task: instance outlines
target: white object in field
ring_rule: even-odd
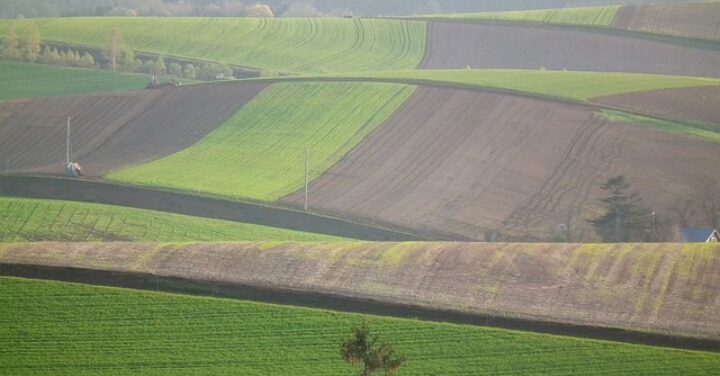
[[[67,163],[65,167],[65,173],[67,177],[80,177],[84,175],[84,172],[82,168],[79,164],[75,162],[70,162],[72,163]]]

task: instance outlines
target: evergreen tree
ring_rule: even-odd
[[[645,239],[645,231],[649,228],[651,210],[645,206],[637,193],[627,193],[630,185],[623,176],[617,176],[610,179],[601,187],[604,191],[608,192],[609,196],[600,200],[604,205],[606,213],[600,217],[589,221],[594,227],[604,242],[618,242],[641,241]]]

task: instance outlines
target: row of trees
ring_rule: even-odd
[[[8,28],[3,40],[0,54],[2,58],[10,60],[89,68],[106,69],[117,71],[143,73],[158,76],[170,76],[176,78],[214,80],[220,77],[225,78],[231,78],[235,75],[233,69],[224,64],[210,63],[201,63],[197,64],[174,62],[167,63],[163,57],[155,59],[150,58],[140,59],[128,45],[122,33],[115,29],[111,30],[106,41],[104,49],[98,59],[89,52],[80,52],[71,48],[57,48],[49,46],[42,47],[41,34],[34,25],[30,25],[18,31],[12,23]]]

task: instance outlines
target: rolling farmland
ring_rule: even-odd
[[[653,4],[634,6],[625,6],[620,9],[611,26],[615,28],[685,37],[720,41],[720,24],[718,18],[720,11],[720,2],[714,1],[696,2],[680,4]]]
[[[326,72],[398,69],[414,69],[420,62],[424,53],[425,35],[425,23],[417,21],[399,21],[372,19],[329,19],[325,18],[293,19],[221,18],[120,18],[63,18],[16,21],[19,29],[28,24],[36,24],[46,41],[95,48],[103,48],[109,32],[114,28],[121,32],[130,46],[139,51],[193,60],[217,62],[278,72]],[[10,22],[0,20],[0,34]],[[178,30],[182,30],[182,37],[178,38]]]
[[[563,28],[551,28],[527,25],[441,21],[429,23],[427,49],[421,68],[426,69],[461,69],[469,67],[476,69],[534,69],[641,73],[709,77],[720,77],[720,50],[696,48],[692,46],[666,43],[646,38],[615,35]]]
[[[693,169],[699,169],[715,179],[720,178],[714,164],[719,155],[717,144],[657,130],[642,123],[614,122],[596,114],[591,108],[536,99],[455,89],[423,87],[381,128],[310,185],[309,196],[314,198],[313,209],[343,215],[362,217],[422,230],[437,230],[475,240],[507,239],[540,240],[552,238],[557,224],[568,224],[579,229],[589,226],[585,220],[596,215],[598,199],[604,195],[598,188],[608,176],[623,175],[631,177],[633,185],[656,211],[667,210],[681,197],[700,197],[703,192]],[[289,204],[300,205],[305,192],[297,192],[283,199]],[[704,134],[717,138],[717,132]]]
[[[528,70],[488,69],[434,70],[418,70],[315,75],[289,79],[293,80],[319,80],[328,79],[341,80],[348,79],[391,82],[403,82],[417,84],[436,85],[463,88],[485,88],[505,90],[525,94],[530,94],[557,99],[564,99],[576,101],[588,101],[595,98],[655,90],[694,88],[707,88],[712,91],[720,88],[720,79],[663,75],[602,72]],[[257,82],[266,82],[263,78]]]
[[[310,150],[310,180],[319,176],[382,123],[413,94],[414,87],[404,85],[376,83],[290,83],[271,86],[216,130],[194,146],[158,161],[108,174],[107,179],[136,184],[158,186],[211,193],[228,197],[273,201],[300,188],[304,183],[305,153]]]
[[[87,175],[100,176],[115,169],[164,157],[194,144],[216,128],[264,89],[264,84],[252,85],[193,85],[167,90],[150,90],[71,97],[58,97],[0,104],[0,146],[0,156],[3,166],[13,172],[63,173],[66,146],[65,142],[66,122],[67,116],[72,116],[73,158],[82,165]]]
[[[163,242],[204,241],[227,241],[278,240],[318,241],[338,239],[330,236],[278,229],[277,228],[158,212],[105,205],[60,201],[23,199],[0,197],[0,242],[72,241],[76,242],[97,241],[159,241]]]
[[[361,321],[361,316],[319,310],[214,299],[11,278],[0,278],[0,335],[5,339],[0,346],[0,371],[16,375],[31,374],[68,374],[158,375],[201,374],[349,375],[356,374],[337,355],[340,338],[347,336],[349,329]],[[385,339],[393,341],[400,353],[408,355],[411,361],[397,375],[420,375],[431,374],[458,375],[490,373],[508,375],[545,374],[561,375],[594,374],[703,375],[719,371],[719,354],[674,350],[465,326],[375,317],[370,317],[371,324]]]
[[[60,67],[47,65],[19,63],[0,61],[0,80],[3,84],[0,90],[0,101],[11,99],[28,98],[43,96],[64,96],[85,94],[96,92],[123,91],[143,88],[149,80],[148,76],[136,74],[131,74],[76,68]]]
[[[523,11],[468,13],[452,14],[436,16],[430,18],[440,18],[470,20],[489,20],[504,21],[545,23],[590,26],[609,26],[613,21],[618,11],[622,7],[618,6],[608,6],[604,7],[563,8],[559,9],[547,9]]]
[[[542,322],[589,325],[720,340],[720,318],[716,315],[720,302],[720,246],[716,244],[621,244],[609,245],[480,243],[393,243],[371,242],[303,243],[278,241],[247,243],[140,244],[136,243],[50,243],[0,244],[0,262],[4,264],[23,264],[98,270],[109,275],[113,272],[131,272],[209,283],[210,292],[216,286],[241,286],[266,289],[253,299],[281,296],[282,291],[296,291],[314,297],[311,304],[317,306],[338,296],[352,301],[410,305],[439,311],[521,318]]]

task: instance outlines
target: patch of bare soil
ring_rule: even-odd
[[[45,98],[8,106],[8,115],[0,119],[0,157],[12,172],[31,172],[63,174],[66,145],[66,118],[71,116],[72,152],[74,161],[79,162],[89,176],[100,176],[112,170],[134,164],[143,163],[169,155],[192,145],[221,124],[263,89],[265,85],[198,85],[162,90],[147,90],[116,94],[103,94],[88,96]]]
[[[687,88],[656,90],[598,98],[593,99],[593,102],[629,109],[651,115],[681,121],[695,121],[716,124],[720,124],[720,87],[705,87],[703,88]]]
[[[720,51],[702,49],[632,37],[612,35],[585,30],[539,25],[522,25],[469,22],[444,22],[434,21],[429,24],[427,48],[425,58],[421,66],[426,69],[460,69],[468,67],[479,69],[538,69],[643,73],[714,77],[720,77]]]
[[[620,9],[611,26],[618,29],[639,31],[701,39],[720,40],[720,2],[696,2],[683,4],[659,4],[632,6],[625,6]]]
[[[338,297],[406,305],[445,311],[516,318],[547,322],[618,328],[700,338],[720,340],[720,256],[720,246],[656,245],[602,245],[442,243],[359,243],[211,244],[167,245],[127,243],[104,244],[35,243],[0,246],[0,262],[7,264],[26,264],[138,273],[276,290]]]
[[[720,158],[720,149],[717,145],[627,124],[613,124],[595,115],[590,108],[541,100],[463,90],[436,88],[420,88],[410,100],[382,126],[327,172],[310,184],[309,195],[311,208],[349,217],[359,217],[416,229],[438,231],[478,240],[488,240],[500,235],[507,239],[550,240],[561,223],[575,228],[579,240],[587,219],[597,215],[597,201],[604,194],[598,187],[611,176],[623,174],[657,212],[664,212],[680,198],[699,196],[701,187],[694,185],[704,173],[720,179],[720,172],[714,163]],[[283,199],[289,205],[302,205],[305,192],[298,192]],[[586,239],[592,230],[585,229]]]

